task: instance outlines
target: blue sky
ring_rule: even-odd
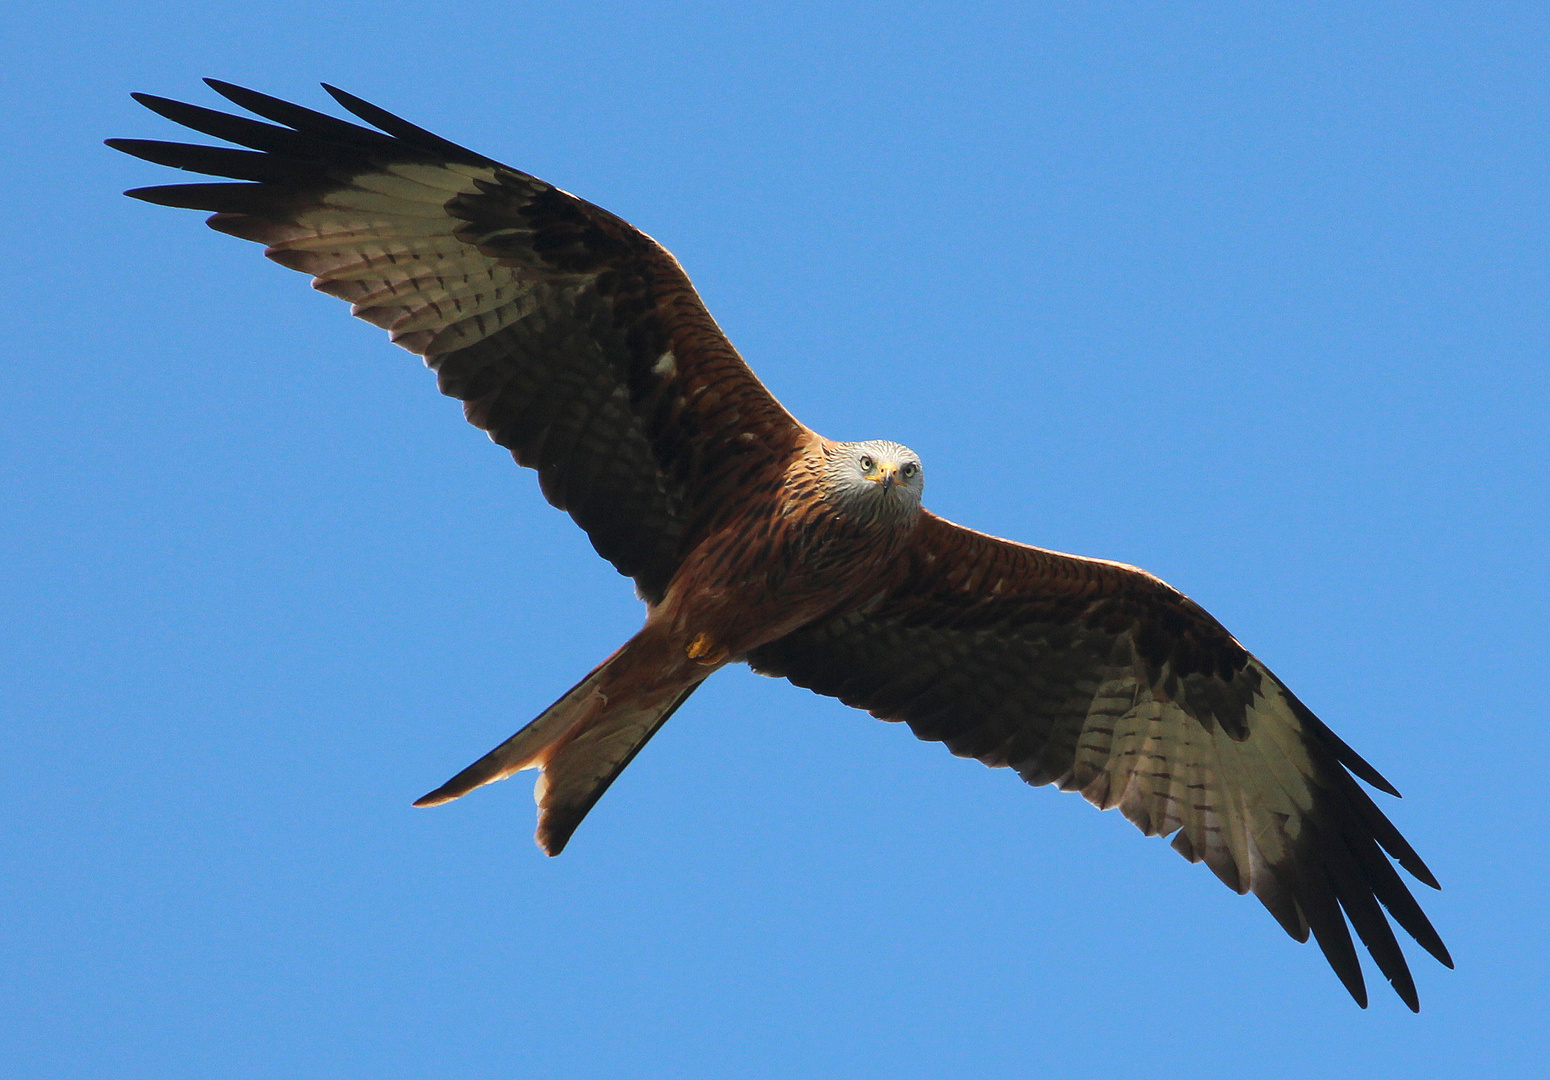
[[[1550,19],[1542,5],[856,4],[341,4],[61,5],[4,12],[3,288],[10,342],[0,443],[0,705],[7,741],[0,787],[0,1057],[28,1077],[863,1077],[1528,1075],[1547,1052],[1546,701],[1550,464]],[[179,137],[126,96],[135,89],[216,105],[206,74],[325,108],[322,79],[610,208],[674,250],[753,368],[800,418],[833,438],[896,438],[923,454],[932,509],[997,535],[1146,566],[1203,603],[1407,796],[1381,800],[1445,885],[1421,897],[1459,963],[1452,973],[1410,948],[1424,1011],[1412,1017],[1368,966],[1374,1006],[1358,1011],[1313,947],[1293,944],[1260,907],[1078,797],[1032,788],[807,692],[733,668],[713,678],[650,744],[555,861],[536,851],[527,776],[431,812],[407,805],[536,713],[635,630],[642,612],[630,589],[406,353],[246,244],[117,193],[169,177],[100,146],[102,137]]]

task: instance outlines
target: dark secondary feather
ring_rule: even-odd
[[[142,188],[128,193],[154,203],[214,211],[211,227],[263,243],[276,262],[315,275],[315,287],[353,302],[355,314],[389,330],[397,343],[424,356],[444,393],[463,400],[468,419],[538,472],[545,496],[585,528],[597,550],[653,601],[659,599],[684,553],[741,498],[741,493],[779,469],[805,431],[771,396],[725,339],[670,253],[609,212],[430,133],[343,92],[330,89],[336,100],[380,132],[232,85],[210,81],[216,91],[274,124],[143,94],[136,99],[173,121],[248,149],[138,140],[110,140],[108,145],[157,163],[241,181]]]
[[[888,720],[904,720],[920,738],[942,741],[956,754],[1015,769],[1029,782],[1079,791],[1100,808],[1116,807],[1147,834],[1174,835],[1173,847],[1191,861],[1205,861],[1229,888],[1254,892],[1291,936],[1305,941],[1311,931],[1350,993],[1365,1006],[1366,990],[1343,910],[1385,976],[1412,1009],[1419,1008],[1414,983],[1382,908],[1434,956],[1451,967],[1448,951],[1383,852],[1435,888],[1430,870],[1346,770],[1395,795],[1391,785],[1323,725],[1205,611],[1159,580],[1134,568],[1043,551],[965,530],[928,513],[876,596],[857,610],[802,629],[754,651],[747,659],[761,673],[780,676]]]

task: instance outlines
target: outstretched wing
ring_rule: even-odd
[[[1191,861],[1204,861],[1231,889],[1254,893],[1292,937],[1305,942],[1311,930],[1335,971],[1359,1004],[1367,1005],[1364,982],[1346,917],[1404,1002],[1419,1010],[1414,982],[1381,906],[1432,955],[1452,967],[1446,948],[1384,852],[1434,889],[1435,877],[1350,773],[1393,795],[1394,788],[1320,721],[1203,609],[1158,579],[1134,567],[1043,551],[964,529],[927,513],[883,592],[859,610],[803,629],[751,653],[750,665],[889,720],[905,720],[919,738],[942,741],[956,754],[1015,769],[1029,782],[1079,791],[1099,808],[1117,807],[1146,834],[1173,835],[1173,847]]]
[[[152,162],[239,181],[141,188],[127,193],[153,203],[214,211],[211,227],[266,244],[270,259],[314,275],[314,287],[352,302],[355,315],[389,330],[394,342],[424,357],[443,393],[463,400],[466,417],[539,474],[544,495],[586,530],[596,548],[652,602],[660,598],[682,555],[738,494],[783,461],[808,433],[759,382],[718,328],[675,259],[648,236],[599,207],[440,138],[339,90],[327,88],[336,100],[379,132],[236,86],[207,80],[223,96],[274,124],[147,95],[135,99],[169,119],[250,150],[139,140],[109,140],[109,145]]]

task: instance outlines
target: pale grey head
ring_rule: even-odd
[[[923,484],[923,469],[919,456],[900,443],[884,440],[834,444],[826,454],[823,497],[843,508],[847,513],[863,520],[883,519],[911,522],[920,509]]]

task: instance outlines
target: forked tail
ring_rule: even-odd
[[[628,669],[642,658],[633,654],[635,639],[593,670],[549,708],[507,740],[412,805],[419,807],[435,806],[458,798],[476,788],[532,767],[542,770],[533,790],[540,814],[535,840],[548,855],[558,855],[590,809],[657,730],[703,681],[703,675],[687,685],[651,686],[652,680],[631,680]]]

